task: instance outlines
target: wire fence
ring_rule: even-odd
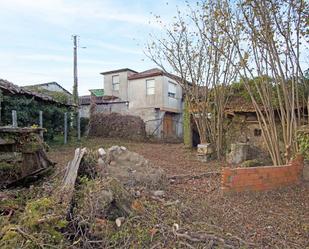
[[[81,118],[80,111],[76,112],[78,113],[70,112],[65,112],[62,117],[57,117],[58,119],[62,119],[63,117],[63,122],[61,126],[59,126],[57,130],[53,131],[55,133],[59,134],[63,136],[63,144],[67,144],[70,133],[76,133],[76,137],[79,142],[81,138]],[[33,127],[39,127],[45,129],[46,132],[47,130],[45,126],[44,128],[44,112],[40,110],[37,114],[38,118],[37,117],[38,122],[33,123],[33,122],[34,121],[29,119],[29,123],[23,119],[22,126]],[[11,115],[11,123],[8,123],[8,119],[1,123],[1,125],[7,126],[11,126],[15,128],[19,127],[18,122],[18,114],[16,110],[12,110]],[[41,133],[41,137],[44,138],[44,130],[42,130]],[[71,131],[76,130],[76,132]],[[76,125],[73,124],[76,123]]]

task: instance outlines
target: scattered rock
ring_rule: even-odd
[[[116,162],[115,161],[111,161],[109,164],[109,165],[114,166],[116,165]]]
[[[139,197],[141,196],[141,192],[138,190],[134,192],[134,196],[138,198]]]
[[[161,190],[156,190],[158,191],[153,191],[152,194],[157,197],[164,197],[165,195],[165,191]]]
[[[118,228],[119,227],[120,227],[125,220],[125,218],[123,217],[118,217],[115,221],[115,222]]]
[[[100,148],[98,149],[99,157],[104,158],[106,155],[106,153],[104,149],[102,148]]]
[[[127,150],[127,148],[123,146],[121,146],[120,149],[123,150]]]
[[[178,199],[175,201],[168,201],[163,205],[166,206],[171,206],[180,204],[180,201]]]
[[[106,166],[105,161],[101,158],[99,158],[98,161],[98,166],[103,167],[105,167]]]

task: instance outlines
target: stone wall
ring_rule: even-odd
[[[96,113],[91,117],[89,125],[89,136],[95,137],[99,136],[99,137],[122,138],[134,140],[144,140],[146,136],[145,124],[141,118],[136,116],[127,115],[123,115],[116,113],[107,114],[101,113]]]
[[[287,165],[279,166],[265,166],[261,167],[241,168],[233,168],[226,167],[222,169],[222,177],[221,186],[223,193],[235,192],[252,191],[262,191],[274,189],[298,183],[301,179],[304,164],[302,156],[299,155]]]
[[[262,136],[260,127],[258,122],[256,121],[247,121],[245,115],[238,115],[232,119],[225,129],[226,130],[225,137],[226,143],[229,145],[235,143],[247,143],[253,146],[255,146],[265,150],[266,152],[267,148]]]

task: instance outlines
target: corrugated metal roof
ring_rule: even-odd
[[[91,94],[97,97],[103,97],[104,95],[104,89],[91,89],[89,90]]]
[[[118,98],[119,97],[111,96],[105,96],[99,97],[88,95],[84,95],[86,96],[81,96],[79,97],[79,101],[80,105],[90,105],[93,100],[95,101],[95,104],[101,104],[116,103],[114,102],[121,103],[126,102],[128,101],[123,101]]]

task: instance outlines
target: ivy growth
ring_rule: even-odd
[[[39,125],[39,111],[43,111],[43,126],[46,130],[44,133],[44,138],[47,140],[52,140],[57,133],[59,134],[63,131],[64,121],[64,113],[70,111],[70,108],[63,106],[55,105],[54,103],[44,102],[40,102],[32,98],[28,98],[24,96],[9,96],[5,95],[2,100],[1,107],[2,105],[1,114],[2,120],[2,125],[10,125],[12,122],[12,110],[16,110],[17,114],[17,121],[19,127],[26,127],[34,125]]]
[[[307,133],[299,133],[297,137],[299,148],[300,153],[303,154],[304,158],[307,160],[309,160],[309,134]]]

